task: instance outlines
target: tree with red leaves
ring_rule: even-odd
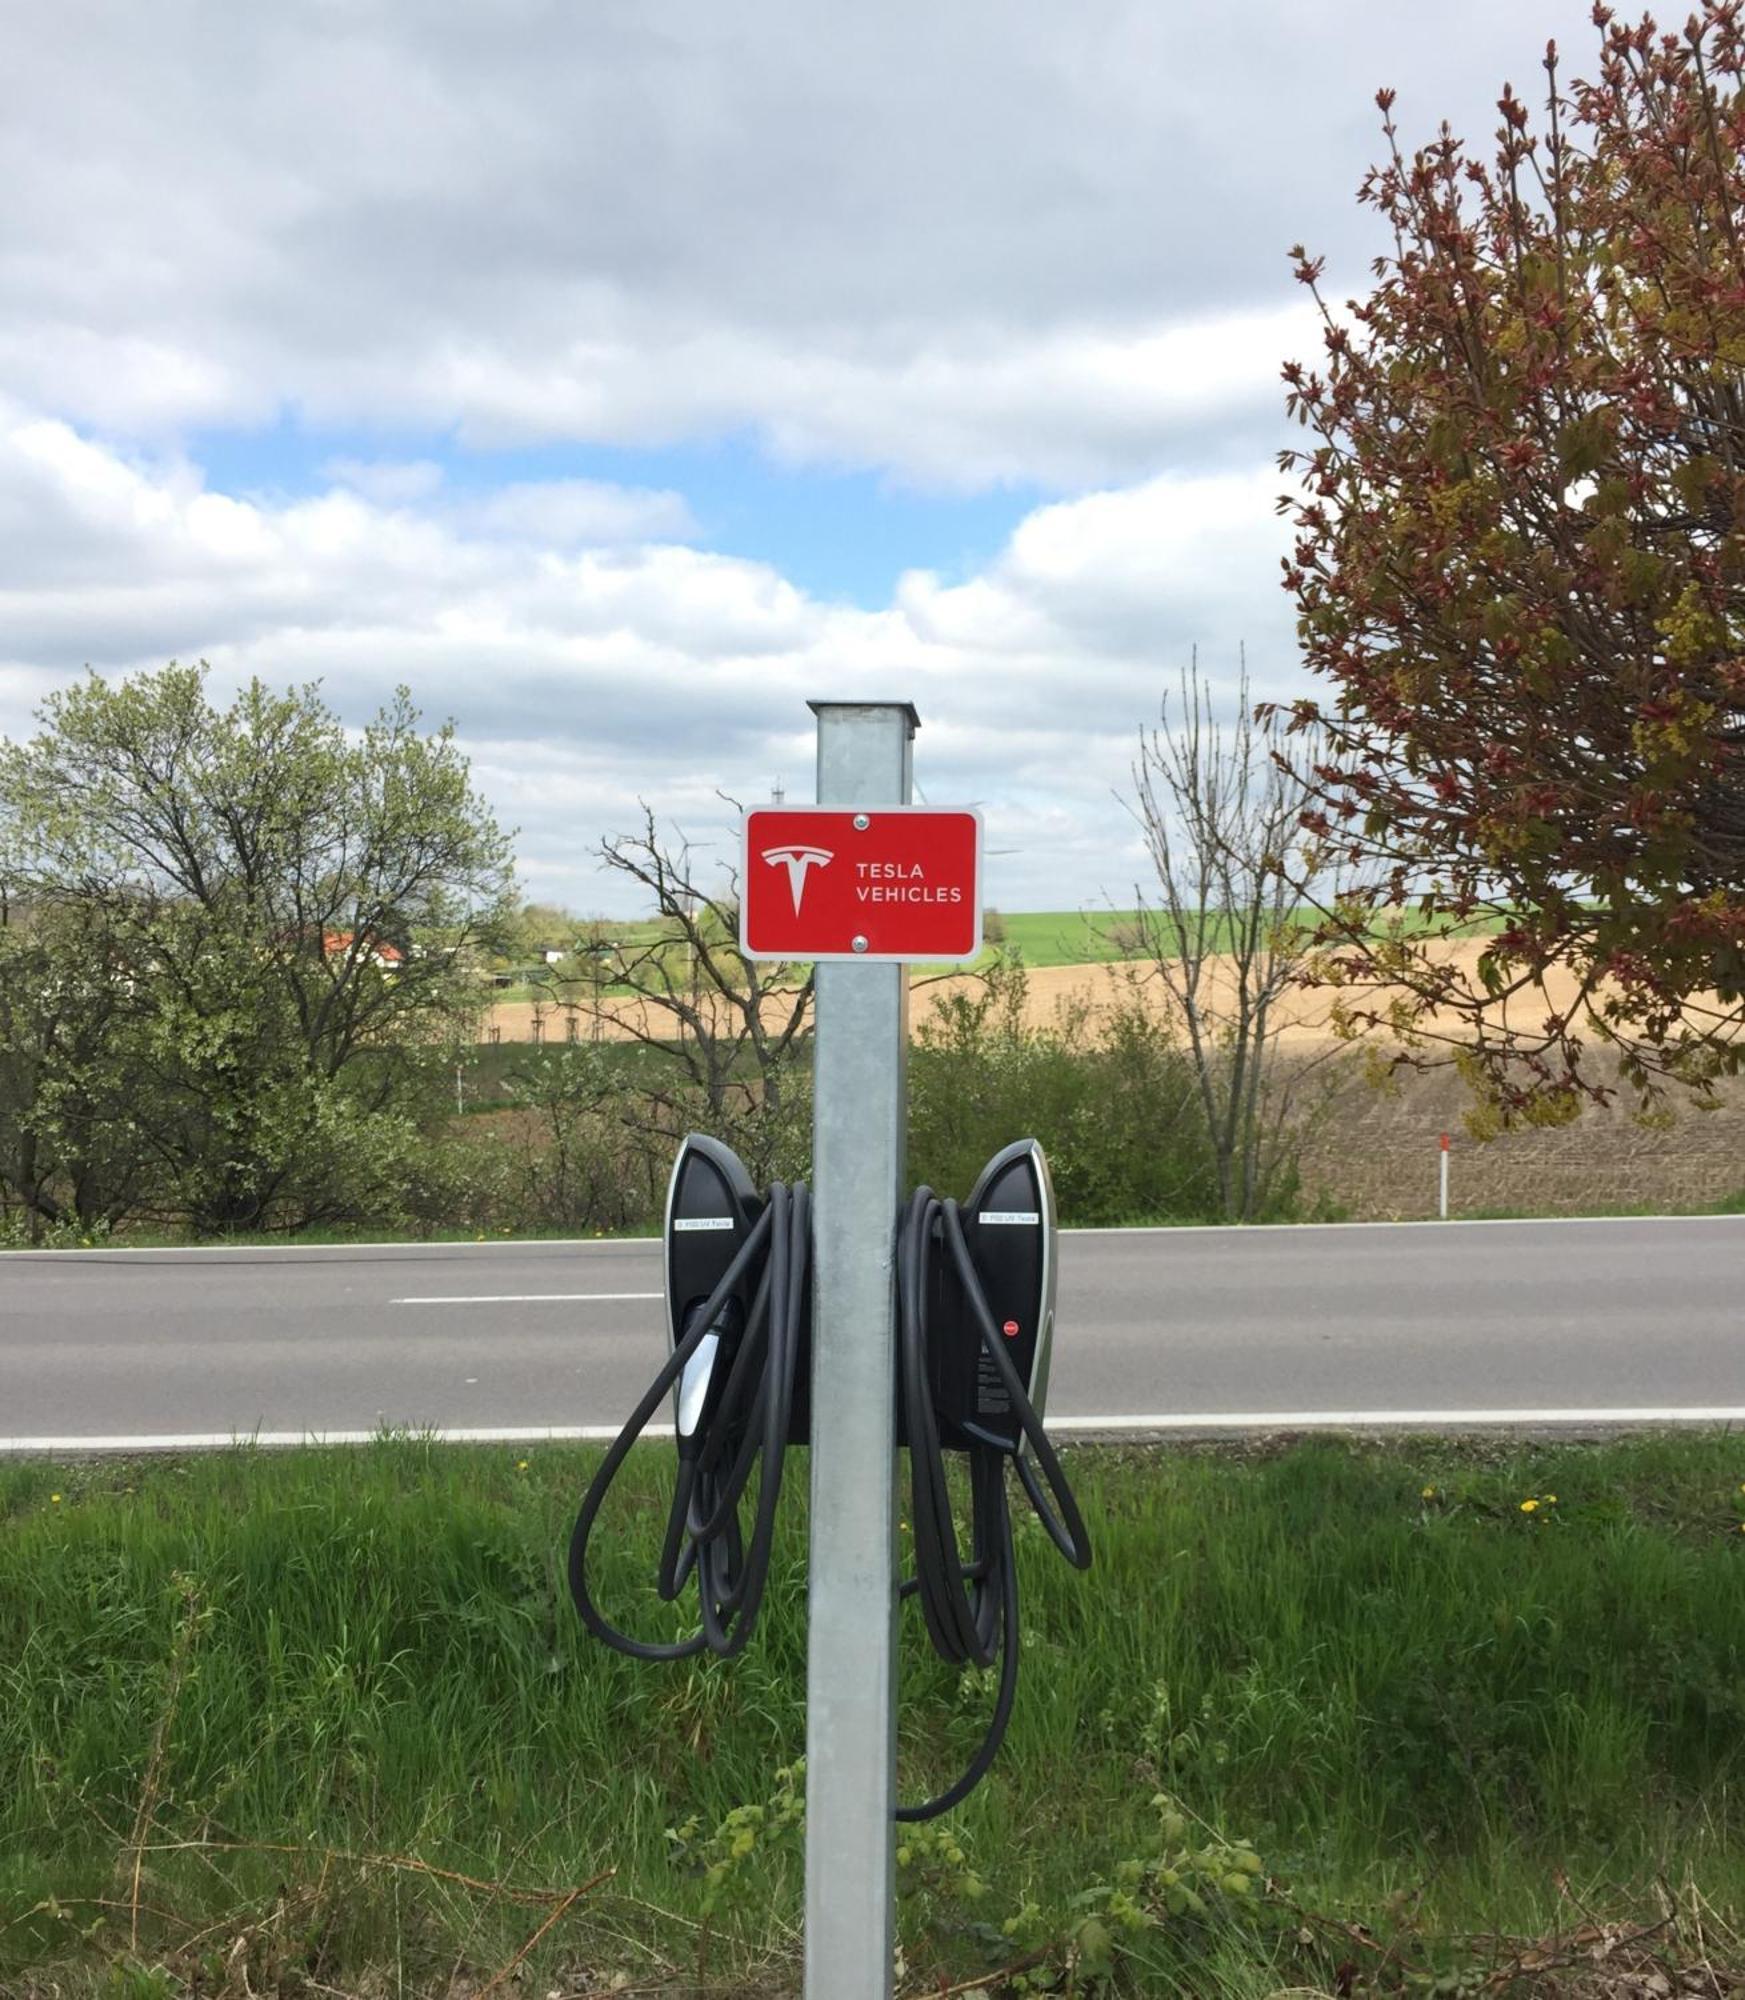
[[[1710,0],[1677,36],[1594,9],[1600,42],[1595,80],[1562,86],[1555,45],[1546,50],[1546,109],[1539,118],[1505,85],[1493,161],[1473,159],[1449,129],[1409,157],[1400,149],[1389,90],[1377,94],[1389,153],[1359,190],[1392,231],[1370,295],[1335,312],[1321,295],[1321,261],[1291,253],[1323,316],[1325,371],[1287,364],[1288,407],[1315,441],[1280,458],[1300,484],[1281,504],[1296,528],[1286,572],[1308,664],[1332,689],[1285,712],[1288,728],[1325,731],[1305,825],[1373,885],[1324,913],[1315,976],[1342,985],[1341,1019],[1393,1027],[1405,1062],[1460,1061],[1505,1116],[1556,1119],[1609,1094],[1619,1074],[1650,1096],[1672,1079],[1705,1093],[1745,1055],[1745,609],[1745,0]]]

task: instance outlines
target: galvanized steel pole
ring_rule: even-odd
[[[907,968],[898,964],[849,962],[817,966],[813,1186],[814,1278],[808,1675],[805,1981],[807,2000],[886,2000],[892,1989],[894,1924],[895,1684],[894,1240],[905,1163]],[[902,805],[911,801],[911,742],[919,720],[909,704],[813,702],[817,723],[817,802],[821,805]]]

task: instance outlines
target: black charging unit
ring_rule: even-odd
[[[717,1406],[749,1321],[755,1290],[755,1272],[741,1253],[765,1206],[738,1156],[725,1144],[703,1135],[690,1135],[679,1150],[669,1182],[663,1233],[669,1354],[678,1351],[709,1309],[722,1279],[739,1259],[740,1269],[691,1349],[673,1389],[675,1434],[683,1442],[702,1436],[706,1419]]]
[[[1033,1140],[1021,1140],[1003,1149],[987,1164],[959,1215],[978,1287],[1030,1407],[1039,1420],[1045,1415],[1055,1298],[1056,1230],[1052,1188],[1043,1149]],[[930,1262],[928,1369],[943,1444],[965,1450],[979,1444],[1011,1454],[1023,1448],[1024,1436],[1012,1394],[977,1321],[973,1295],[943,1243]],[[943,1235],[943,1208],[933,1223],[937,1235]]]
[[[587,1628],[613,1648],[644,1660],[738,1652],[749,1639],[763,1594],[786,1446],[810,1442],[810,1195],[803,1183],[757,1191],[737,1156],[720,1141],[693,1133],[683,1142],[669,1183],[664,1243],[669,1349],[667,1360],[604,1459],[580,1508],[570,1548],[570,1589]],[[1084,1522],[1043,1426],[1055,1304],[1056,1230],[1052,1189],[1042,1147],[1022,1139],[993,1156],[963,1205],[918,1188],[897,1223],[897,1442],[909,1452],[914,1569],[900,1593],[918,1598],[932,1645],[948,1661],[1001,1669],[993,1714],[983,1743],[958,1781],[935,1798],[896,1810],[902,1820],[929,1819],[957,1804],[985,1774],[1002,1740],[1017,1690],[1019,1596],[1005,1473],[1009,1464],[1055,1546],[1080,1569],[1092,1559]],[[588,1579],[588,1548],[607,1492],[629,1448],[671,1394],[679,1469],[655,1587],[667,1602],[696,1580],[700,1630],[680,1642],[640,1642],[612,1625],[595,1605]],[[945,1453],[968,1456],[970,1556],[960,1555]],[[739,1509],[755,1470],[757,1482],[749,1535]]]

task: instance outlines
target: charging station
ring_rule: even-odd
[[[1039,1421],[1044,1417],[1053,1326],[1056,1258],[1054,1197],[1043,1150],[1034,1140],[1019,1140],[990,1160],[961,1210],[963,1233],[976,1273],[977,1286],[1030,1407]],[[936,1324],[956,1328],[956,1338],[933,1341],[929,1349],[936,1408],[950,1414],[945,1442],[963,1450],[978,1444],[1015,1454],[1026,1445],[1014,1402],[992,1352],[974,1322],[972,1295],[951,1257],[939,1255],[933,1263],[930,1306]]]
[[[962,1203],[922,1186],[903,1199],[908,960],[972,957],[980,948],[980,822],[972,812],[909,806],[911,742],[919,721],[910,705],[817,703],[819,806],[748,813],[742,867],[742,948],[748,955],[817,960],[812,1186],[775,1183],[760,1192],[730,1148],[705,1134],[685,1138],[669,1181],[664,1238],[669,1355],[600,1465],[580,1508],[570,1548],[570,1589],[588,1630],[615,1649],[649,1661],[738,1652],[750,1639],[767,1582],[773,1525],[789,1446],[810,1447],[805,1986],[809,2000],[886,2000],[892,1985],[895,1822],[933,1817],[960,1802],[993,1764],[1018,1686],[1019,1602],[1007,1472],[1011,1471],[1059,1552],[1080,1569],[1092,1560],[1084,1521],[1043,1425],[1054,1327],[1057,1225],[1046,1157],[1032,1138],[997,1151]],[[588,1554],[603,1503],[631,1446],[670,1397],[678,1468],[655,1589],[669,1603],[694,1586],[698,1629],[682,1640],[641,1641],[611,1623],[592,1596]],[[942,1657],[1000,1671],[987,1735],[961,1776],[936,1797],[902,1806],[895,1791],[895,1631],[900,1604],[912,1596]],[[915,1570],[898,1579],[897,1448],[906,1449]],[[945,1453],[968,1459],[969,1557],[961,1555]]]

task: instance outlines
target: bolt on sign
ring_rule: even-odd
[[[953,961],[974,958],[982,944],[980,816],[972,808],[882,807],[754,807],[744,817],[741,883],[741,947],[749,958],[892,961]]]

